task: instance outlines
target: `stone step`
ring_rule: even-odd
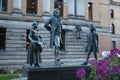
[[[23,59],[19,60],[10,60],[6,59],[8,60],[0,60],[0,65],[7,65],[5,64],[10,65],[22,64],[26,63],[26,60]]]
[[[22,65],[26,63],[26,60],[0,60],[0,65],[7,65],[5,64],[10,65]],[[81,62],[81,60],[84,61],[82,59],[86,60],[84,59],[86,58],[73,59],[75,58],[67,59],[62,59],[61,57],[61,61],[65,63],[72,63]],[[42,59],[43,64],[44,63],[48,62],[49,63],[54,63],[54,58],[50,59],[52,58],[48,59]]]
[[[7,31],[6,36],[11,36],[9,37],[13,36],[20,37],[25,37],[26,35],[26,33],[24,32],[12,32],[14,33],[10,32],[8,32]]]
[[[7,52],[8,51],[4,52],[0,51],[0,56],[26,56],[27,52],[28,51],[18,51],[20,52],[13,51],[9,52],[11,51]],[[67,51],[60,51],[60,54],[76,54],[74,55],[79,54],[84,54],[84,50],[81,49],[81,52],[77,51],[72,52],[71,50],[71,52]],[[47,54],[51,54],[49,55],[54,54],[54,49],[50,51],[47,51],[47,49],[45,50],[40,54],[46,55]]]
[[[16,43],[18,44],[14,43],[7,43],[6,45],[7,49],[8,47],[13,48],[26,48],[26,44],[22,43]]]
[[[60,61],[64,62],[65,63],[71,63],[80,62],[84,60],[85,62],[85,58],[81,58],[77,59],[72,58],[70,59],[61,59]],[[46,59],[43,59],[42,62],[44,63],[53,62],[54,64],[54,59],[48,59],[50,60]]]
[[[0,59],[3,60],[22,60],[20,59],[24,60],[25,59],[26,60],[27,55],[17,56],[19,55],[11,56],[5,55],[7,56],[0,56]],[[80,54],[60,54],[60,57],[63,59],[76,58],[85,58],[86,56],[86,54],[82,54],[78,53]],[[54,54],[41,54],[42,59],[50,59],[54,58]]]
[[[15,67],[22,67],[22,65],[26,63],[26,59],[27,51],[25,41],[26,43],[26,30],[21,30],[23,29],[18,30],[14,29],[9,29],[6,31],[8,31],[6,35],[6,50],[4,51],[0,51],[0,65],[4,66]],[[86,55],[84,51],[86,44],[86,34],[87,36],[86,32],[84,32],[83,30],[81,39],[77,39],[76,36],[76,31],[72,31],[74,32],[70,32],[66,33],[65,38],[65,51],[60,51],[60,53],[61,61],[65,63],[67,65],[73,65],[78,64],[78,65],[83,62],[85,61],[86,57]],[[43,63],[49,64],[53,64],[54,62],[54,48],[49,48],[50,36],[50,32],[48,31],[44,28],[42,28],[38,33],[43,37],[45,42],[45,47],[44,45],[43,50],[41,54],[42,59]]]
[[[14,55],[12,56],[19,55],[17,56],[26,55],[27,51],[26,50],[24,51],[6,51],[4,52],[0,51],[0,56],[4,56],[9,55],[7,56],[12,55],[10,56]]]
[[[24,29],[13,28],[9,28],[8,27],[7,32],[12,33],[25,33],[27,31]]]
[[[64,65],[68,66],[73,65],[80,65],[86,60],[81,58],[79,61],[67,61],[69,60],[65,61],[61,60],[64,64],[61,65]],[[24,63],[17,64],[13,63],[15,64],[3,64],[1,65],[0,63],[1,66],[0,67],[8,67],[12,69],[18,68],[16,69],[22,69],[23,65],[27,63],[22,62]],[[54,60],[49,61],[47,60],[43,60],[41,64],[42,67],[42,64],[51,64],[49,65],[53,64],[54,66]]]
[[[18,52],[17,51],[19,52],[22,51],[26,51],[26,47],[20,47],[18,48],[14,47],[10,48],[12,47],[6,47],[6,51],[11,51],[9,52],[14,51]]]
[[[12,41],[14,40],[8,40],[7,38],[6,43],[6,44],[10,44],[8,43],[15,44],[20,44],[20,43],[24,44],[26,42],[23,40],[16,40]]]

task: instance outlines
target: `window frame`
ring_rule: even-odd
[[[114,18],[114,10],[112,9],[111,8],[110,13],[111,18]]]
[[[57,8],[61,9],[60,10],[60,16],[63,17],[63,8],[64,4],[63,6],[63,0],[54,0],[54,9]]]
[[[112,34],[115,34],[115,25],[114,24],[110,24],[112,25]]]
[[[8,7],[7,9],[8,5],[8,0],[0,0],[0,12],[7,12],[7,11]],[[3,6],[3,1],[6,1],[6,5],[4,5]],[[5,6],[5,9],[1,9],[4,7]]]
[[[88,2],[88,18],[89,20],[93,20],[93,10],[92,12],[93,8],[93,3],[92,2]]]
[[[37,14],[37,10],[38,6],[37,8],[38,4],[37,0],[31,0],[26,0],[26,13],[29,14],[34,14],[32,15]],[[35,11],[29,10],[33,8],[30,6],[30,8],[28,4],[28,3],[32,3],[30,4],[32,5],[32,4],[33,1],[35,3],[34,6],[35,8],[32,9]],[[31,2],[29,2],[30,1],[31,1]]]

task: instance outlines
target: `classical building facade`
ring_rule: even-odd
[[[63,25],[64,28],[68,28],[73,30],[73,32],[68,33],[64,33],[63,40],[64,45],[63,46],[63,52],[61,52],[62,56],[61,55],[63,62],[64,62],[68,63],[72,61],[76,63],[80,61],[84,61],[80,59],[85,59],[86,53],[85,55],[84,51],[86,40],[86,34],[89,30],[89,24],[94,24],[95,28],[96,26],[96,31],[99,35],[99,52],[98,56],[101,57],[102,50],[103,51],[108,51],[113,48],[118,47],[116,48],[120,48],[120,26],[119,28],[120,20],[120,14],[119,16],[120,11],[119,6],[119,2],[116,0],[0,0],[0,64],[1,66],[12,65],[16,65],[16,64],[20,65],[26,62],[27,47],[29,43],[28,37],[29,30],[33,21],[38,21],[40,22],[39,27],[39,32],[43,38],[45,38],[46,45],[44,49],[43,48],[43,53],[41,54],[43,58],[43,62],[47,62],[51,61],[52,62],[54,57],[53,54],[53,49],[48,48],[49,42],[49,33],[43,26],[46,21],[53,13],[54,8],[59,8],[61,12],[62,21]],[[82,39],[77,39],[76,36],[76,31],[75,26],[80,26],[82,30]]]

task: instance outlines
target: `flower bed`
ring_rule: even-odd
[[[120,57],[117,56],[120,55],[120,49],[114,49],[112,50],[111,50],[109,55],[106,56],[108,57],[103,60],[95,61],[97,60],[90,60],[89,63],[91,66],[91,71],[88,77],[89,78],[85,78],[86,72],[83,68],[82,70],[81,68],[76,71],[76,75],[79,79],[80,77],[80,80],[120,80]]]

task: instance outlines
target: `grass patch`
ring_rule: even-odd
[[[13,79],[19,77],[19,74],[0,74],[0,80],[8,80]]]

